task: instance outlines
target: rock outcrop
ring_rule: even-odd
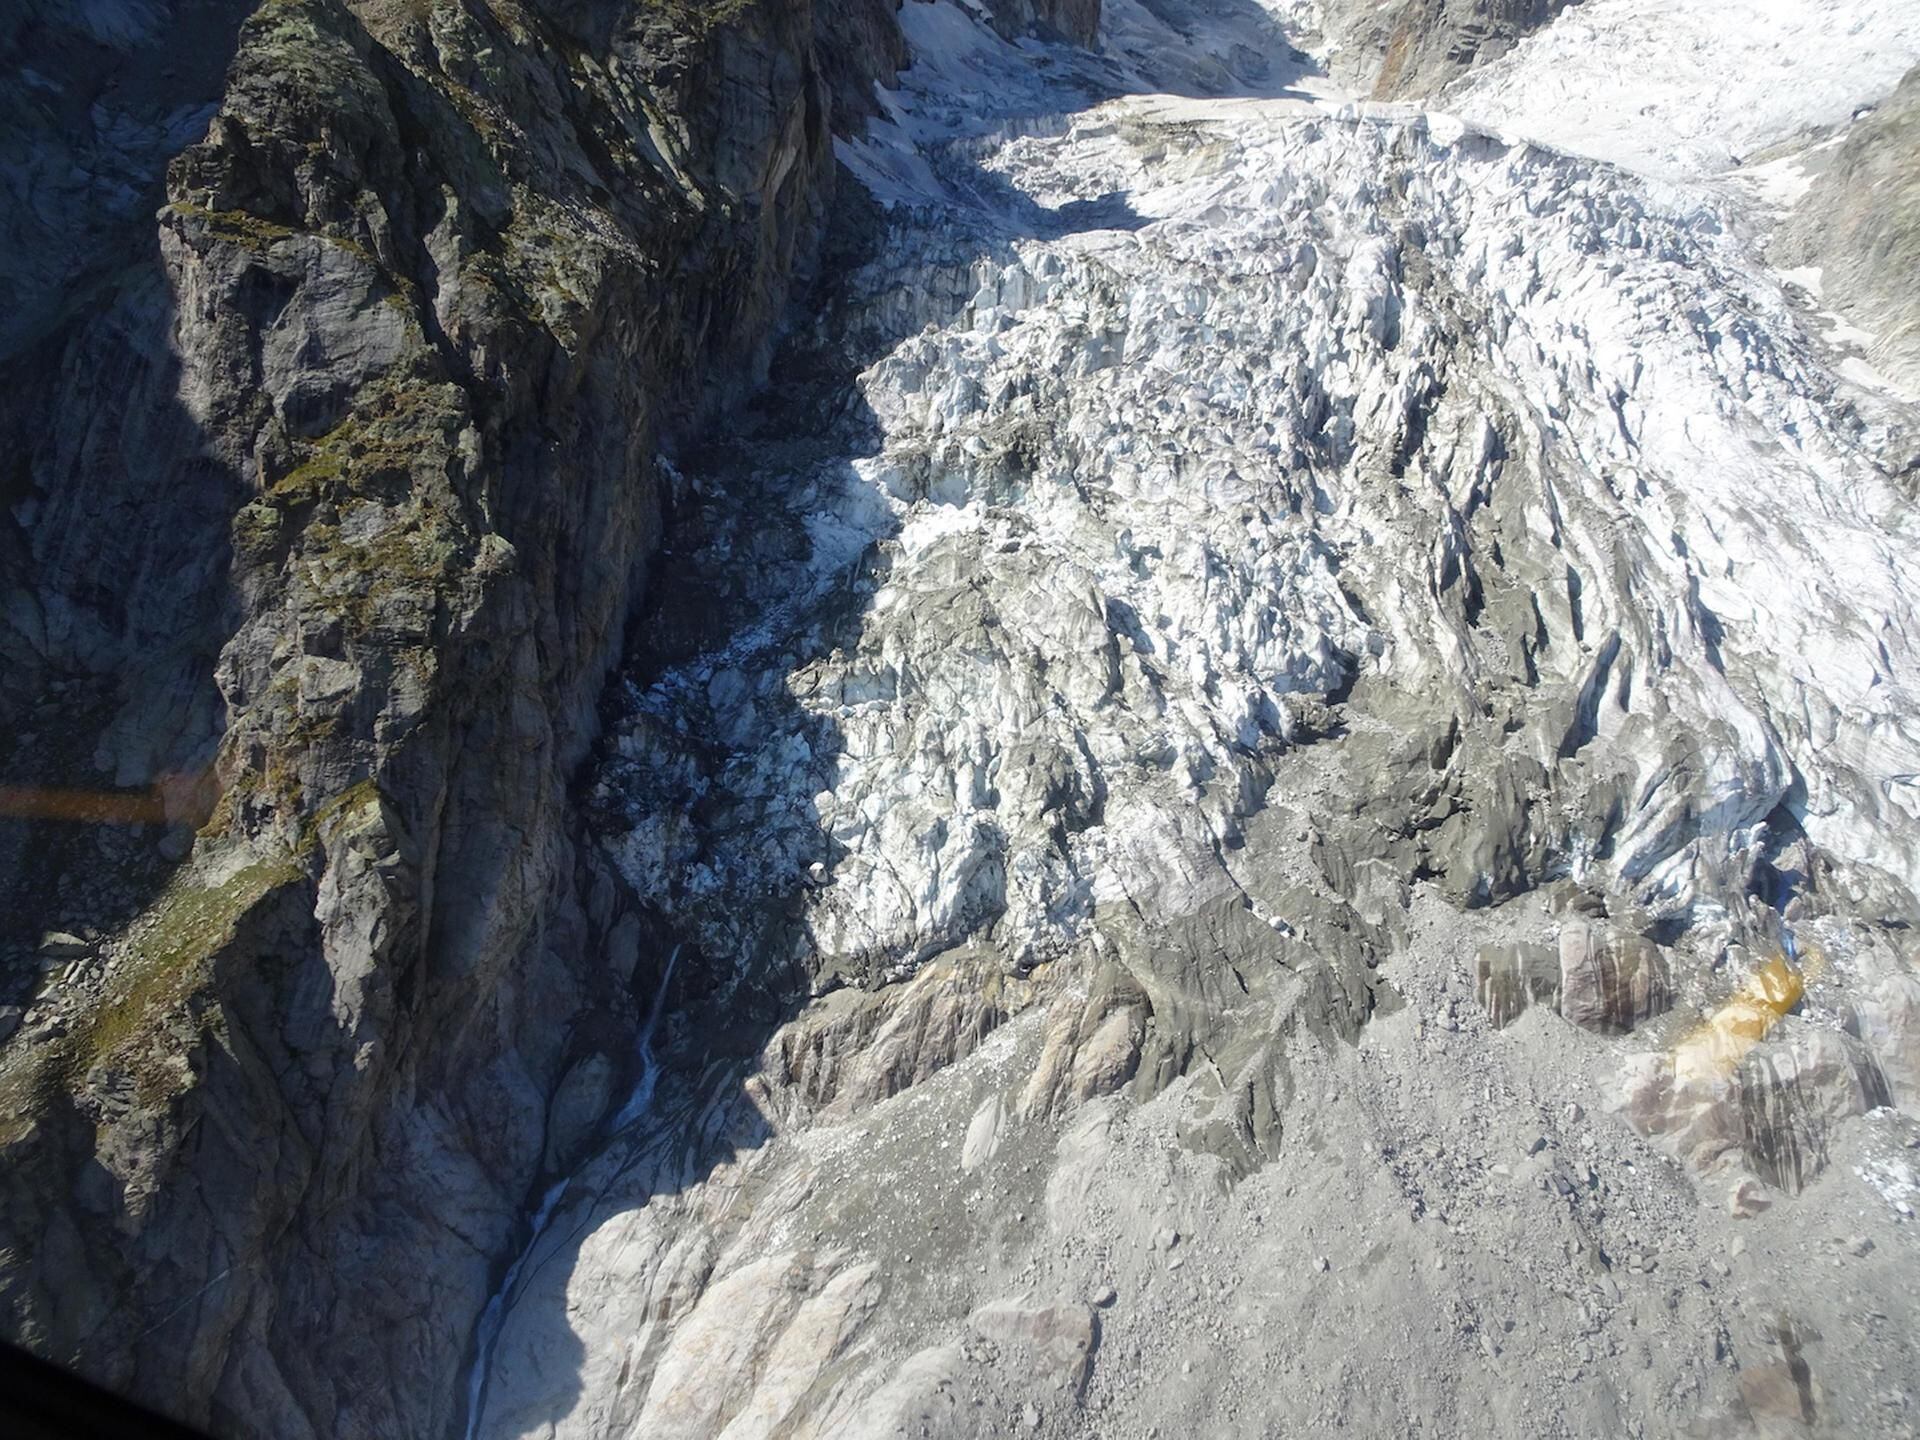
[[[1592,925],[1567,925],[1559,937],[1560,984],[1559,1007],[1562,1015],[1574,1024],[1599,1034],[1622,1034],[1669,1010],[1672,1004],[1672,980],[1669,962],[1659,946],[1643,937],[1613,933]]]
[[[473,1318],[548,1149],[548,1099],[562,1079],[623,1063],[633,961],[603,961],[620,926],[619,884],[574,848],[566,791],[661,523],[660,446],[744,397],[763,372],[786,296],[808,272],[832,184],[832,80],[848,117],[900,59],[884,5],[437,4],[272,0],[257,7],[130,6],[13,21],[7,103],[38,128],[13,132],[5,277],[28,302],[7,307],[7,612],[0,634],[12,798],[10,899],[29,931],[80,924],[97,952],[33,986],[16,958],[7,981],[28,1017],[7,1051],[0,1283],[7,1334],[188,1419],[226,1430],[334,1435],[437,1434],[456,1413]],[[61,144],[94,175],[91,191],[60,188]],[[159,80],[143,47],[160,44],[194,57]],[[44,143],[82,112],[81,137]]]
[[[1396,97],[1435,92],[1461,71],[1499,56],[1524,34],[1550,22],[1577,0],[1473,0],[1465,5],[1456,0],[1429,0],[1404,7],[1393,23],[1375,93]]]
[[[1344,0],[1323,0],[1315,12],[1337,74],[1370,88],[1376,99],[1399,99],[1434,95],[1474,65],[1497,58],[1526,33],[1547,24],[1578,0],[1392,0],[1385,4]]]
[[[1920,300],[1907,277],[1920,272],[1920,178],[1912,160],[1920,145],[1920,67],[1909,72],[1897,89],[1839,140],[1775,245],[1781,264],[1818,267],[1821,296],[1867,336],[1871,362],[1911,393],[1920,393]]]
[[[1532,1005],[1544,1003],[1557,1009],[1561,987],[1561,972],[1555,948],[1535,942],[1489,946],[1476,957],[1476,997],[1495,1029],[1505,1028]]]

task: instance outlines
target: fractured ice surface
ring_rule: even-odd
[[[900,973],[947,947],[984,935],[1027,964],[1076,945],[1102,900],[1161,894],[1238,837],[1306,703],[1346,699],[1343,765],[1376,769],[1407,739],[1455,747],[1453,798],[1410,817],[1424,866],[1480,900],[1559,869],[1634,888],[1647,904],[1720,904],[1744,891],[1746,858],[1783,800],[1818,845],[1912,884],[1920,733],[1909,686],[1917,578],[1903,506],[1864,429],[1712,202],[1654,194],[1628,173],[1393,109],[1305,99],[1124,97],[1042,119],[937,111],[939,89],[895,102],[903,123],[842,149],[893,206],[885,250],[853,278],[843,333],[882,347],[857,380],[876,438],[799,462],[774,443],[732,455],[724,485],[759,497],[717,528],[701,565],[726,568],[770,526],[805,529],[805,552],[742,579],[766,584],[763,616],[725,652],[695,657],[661,679],[620,743],[630,879],[667,911],[709,928],[714,949],[747,946],[751,897],[802,895],[811,966],[852,975]],[[978,34],[940,50],[929,86],[972,73],[1017,111],[1020,55]],[[934,6],[913,23],[943,38],[958,14]],[[718,828],[684,818],[689,793],[719,816]]]

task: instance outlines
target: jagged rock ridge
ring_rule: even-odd
[[[1914,1077],[1912,619],[1904,402],[1852,380],[1749,243],[1778,218],[1705,169],[1665,183],[1407,107],[1356,107],[1315,71],[1416,97],[1491,59],[1458,93],[1510,121],[1566,32],[1638,36],[1641,0],[1560,5],[1056,4],[271,3],[252,9],[205,139],[156,169],[219,88],[190,68],[72,153],[117,145],[133,199],[48,189],[50,140],[4,175],[42,204],[5,234],[12,255],[83,216],[62,302],[11,339],[6,734],[38,820],[5,822],[20,907],[0,1275],[9,1333],[216,1429],[297,1434],[972,1434],[1349,1427],[1533,1434],[1561,1415],[1649,1430],[1809,1422],[1812,1395],[1859,1434],[1897,1427],[1870,1374],[1913,1370],[1908,1314]],[[45,139],[154,27],[79,33],[37,7],[7,41],[49,71],[4,93]],[[1843,1185],[1875,1207],[1846,1238],[1847,1291],[1804,1285],[1795,1246]],[[1824,117],[1876,95],[1866,70],[1805,100]],[[1864,2],[1856,39],[1897,55],[1905,23]],[[1732,1211],[1760,1238],[1735,1277],[1714,1267]],[[1872,171],[1879,121],[1846,139],[1836,185]],[[226,11],[129,7],[180,35]],[[1791,150],[1807,137],[1768,110],[1748,131]],[[54,272],[39,253],[3,272],[25,294]],[[148,824],[76,830],[61,806]],[[644,590],[623,673],[601,688]]]

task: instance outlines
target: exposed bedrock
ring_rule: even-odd
[[[1819,268],[1822,296],[1867,335],[1868,356],[1882,371],[1912,392],[1920,391],[1920,301],[1909,278],[1920,271],[1920,176],[1913,158],[1920,149],[1920,67],[1909,72],[1897,89],[1839,140],[1776,244],[1781,263]]]
[[[1322,0],[1312,11],[1330,48],[1335,74],[1367,88],[1380,99],[1414,98],[1434,95],[1474,65],[1498,58],[1525,34],[1547,24],[1578,0],[1387,0]]]
[[[8,219],[4,276],[25,295],[61,294],[64,313],[8,306],[6,608],[0,628],[8,780],[37,788],[1,825],[10,857],[8,1003],[31,1008],[6,1054],[0,1284],[7,1335],[192,1420],[239,1432],[352,1436],[442,1433],[464,1403],[457,1371],[529,1188],[628,1058],[634,942],[612,879],[571,840],[565,782],[598,725],[593,711],[660,526],[656,451],[758,382],[790,287],[810,266],[833,178],[827,53],[852,117],[901,57],[885,5],[413,4],[275,0],[262,6],[91,6],[92,22],[31,14],[6,37],[33,73],[7,79],[6,103],[37,129],[10,133],[8,181],[30,199]],[[119,188],[77,192],[42,175],[60,145]],[[84,952],[43,977],[41,931],[79,931]],[[194,55],[159,88],[152,46]],[[99,93],[87,141],[60,132]]]

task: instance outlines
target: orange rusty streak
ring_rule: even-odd
[[[1810,958],[1804,975],[1782,956],[1775,956],[1750,977],[1742,988],[1674,1047],[1675,1077],[1681,1081],[1713,1081],[1728,1077],[1750,1050],[1759,1043],[1802,998],[1808,978],[1816,978],[1825,968],[1825,957],[1816,951]]]
[[[25,819],[127,824],[162,824],[168,820],[165,799],[158,788],[142,793],[107,792],[0,785],[0,816]]]

